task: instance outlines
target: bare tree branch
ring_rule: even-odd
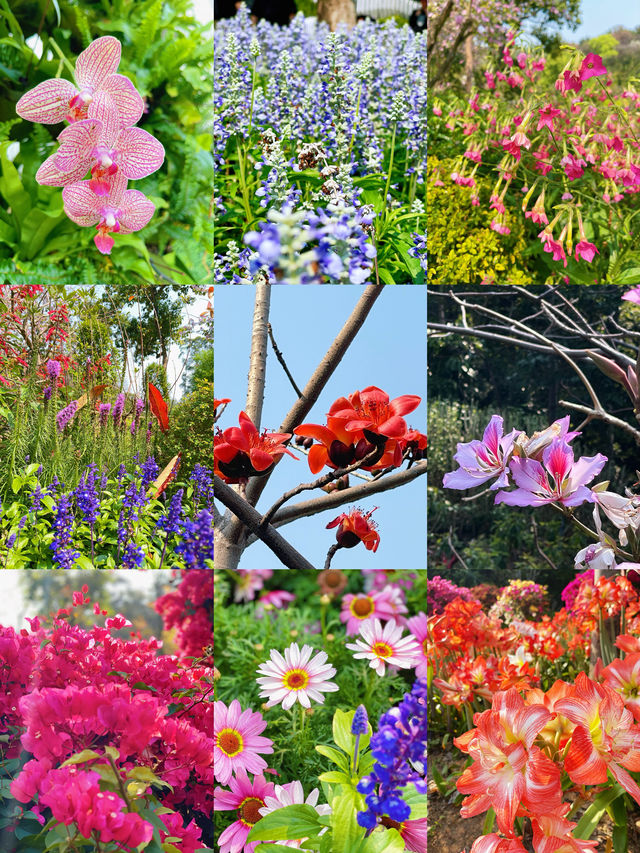
[[[268,323],[267,326],[269,337],[276,357],[283,368],[288,379],[299,397],[303,396],[294,379],[287,365],[282,353],[276,344],[271,323]]]
[[[218,477],[214,475],[214,495],[239,519],[241,524],[257,535],[273,552],[278,558],[283,566],[292,569],[315,570],[313,566],[270,525],[262,526],[260,514],[231,488]],[[222,569],[227,568],[227,566],[218,564],[215,568]],[[235,564],[231,567],[235,569]]]

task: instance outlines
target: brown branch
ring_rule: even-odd
[[[260,514],[228,485],[221,480],[218,476],[214,475],[214,496],[220,500],[238,519],[239,523],[251,531],[269,547],[285,567],[295,569],[315,570],[313,566],[295,549],[270,525],[262,527]]]
[[[275,354],[283,369],[299,398],[303,396],[286,364],[283,354],[279,349],[275,341],[271,324],[267,323],[267,328],[270,340]]]
[[[324,571],[330,568],[331,561],[333,557],[337,551],[341,547],[338,543],[334,543],[329,549],[325,562],[324,567]]]

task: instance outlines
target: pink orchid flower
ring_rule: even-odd
[[[164,148],[158,140],[142,128],[130,127],[120,129],[118,114],[113,110],[106,110],[105,121],[95,118],[79,120],[63,130],[59,137],[60,145],[57,151],[43,162],[36,174],[36,181],[43,185],[62,186],[79,181],[91,169],[90,188],[98,195],[103,196],[108,194],[110,187],[108,178],[119,172],[129,179],[135,180],[145,177],[158,169],[164,160]]]
[[[510,492],[501,491],[496,495],[495,502],[515,506],[538,506],[547,503],[560,503],[566,506],[577,506],[586,501],[594,502],[595,498],[592,491],[585,486],[602,470],[608,458],[601,454],[591,457],[581,457],[575,462],[572,450],[564,439],[558,437],[543,452],[543,464],[533,459],[513,457],[509,465],[509,470],[518,488]]]
[[[123,75],[115,73],[120,61],[121,45],[116,37],[104,36],[93,41],[77,58],[74,75],[77,86],[67,80],[60,78],[46,80],[22,96],[16,106],[16,111],[23,119],[44,124],[56,124],[63,121],[73,122],[94,117],[105,106],[117,110],[122,128],[132,126],[140,119],[144,108],[143,100],[131,81]]]
[[[454,458],[460,467],[455,471],[444,474],[443,487],[454,489],[466,489],[483,483],[495,477],[499,478],[491,485],[491,489],[504,488],[509,484],[507,463],[513,451],[514,441],[521,431],[515,430],[503,437],[503,418],[493,414],[484,432],[482,441],[476,440],[466,443],[458,443]]]
[[[92,181],[81,181],[65,186],[62,193],[66,215],[77,224],[83,226],[97,225],[98,234],[93,238],[97,248],[102,254],[110,254],[114,241],[110,234],[118,232],[125,234],[140,230],[148,224],[155,210],[155,205],[139,190],[126,190],[127,180],[120,170],[108,178],[109,190],[106,196],[95,194],[90,185]]]

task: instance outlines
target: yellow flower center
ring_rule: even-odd
[[[350,611],[357,619],[366,619],[373,613],[375,606],[371,597],[367,596],[359,597],[353,599],[350,605]]]
[[[248,826],[252,826],[259,821],[262,816],[260,814],[258,810],[264,806],[263,800],[255,797],[250,797],[243,800],[240,805],[238,811],[238,816],[241,822]]]
[[[393,654],[393,650],[387,643],[383,642],[377,642],[372,645],[372,650],[378,657],[383,658],[389,657]]]
[[[237,730],[231,728],[227,728],[220,731],[217,736],[217,746],[229,757],[234,757],[243,751],[243,739],[241,735]]]
[[[299,690],[305,688],[309,682],[309,675],[304,669],[293,669],[284,674],[283,681],[283,685],[290,690]]]

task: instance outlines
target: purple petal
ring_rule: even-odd
[[[146,226],[155,212],[155,206],[142,192],[135,190],[127,190],[124,194],[120,205],[121,213],[119,218],[120,228],[120,233],[129,233],[140,230]]]
[[[560,502],[566,506],[577,506],[585,502],[594,503],[595,499],[592,491],[585,486],[579,486],[576,491],[571,493],[568,497],[564,497],[560,499]]]
[[[581,457],[574,463],[570,478],[570,483],[572,490],[589,482],[599,474],[607,461],[607,457],[600,453],[593,457]]]
[[[76,87],[70,81],[62,79],[51,79],[43,82],[23,95],[16,104],[16,111],[22,118],[34,122],[46,124],[55,124],[65,120],[69,111],[69,101],[78,94]]]
[[[543,461],[545,466],[554,479],[559,484],[572,472],[572,468],[574,464],[574,455],[572,450],[564,440],[557,438],[543,451]]]
[[[443,478],[443,487],[453,489],[465,489],[474,487],[483,483],[495,476],[496,472],[479,473],[473,474],[462,468],[452,472],[446,473]]]
[[[93,41],[77,58],[75,69],[75,77],[78,84],[81,88],[90,88],[94,90],[100,88],[103,81],[117,70],[120,61],[121,47],[119,40],[112,36],[103,36]]]
[[[519,488],[512,491],[501,491],[496,494],[495,501],[496,505],[502,503],[513,506],[539,506],[552,501],[554,498],[542,498],[525,489]]]
[[[118,167],[128,179],[140,179],[154,172],[162,165],[164,158],[164,148],[158,140],[146,131],[136,126],[122,131],[117,140],[116,146],[118,153]]]
[[[536,460],[518,457],[514,457],[510,462],[509,469],[512,477],[517,486],[529,492],[549,491],[547,476],[540,462]]]
[[[493,415],[484,431],[483,442],[496,457],[499,457],[500,440],[503,435],[503,418],[498,415]]]

